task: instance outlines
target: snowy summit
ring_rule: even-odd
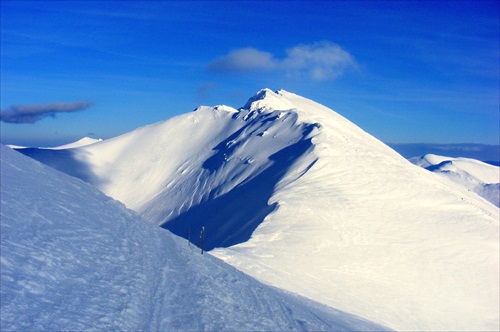
[[[264,88],[239,109],[227,106],[199,107],[196,111],[138,129],[118,137],[82,147],[55,152],[25,149],[20,151],[67,173],[83,179],[110,196],[120,201],[146,219],[196,243],[192,236],[203,227],[206,231],[206,249],[219,258],[265,283],[292,292],[396,330],[499,330],[499,209],[473,192],[410,163],[386,145],[334,111],[313,101],[283,90],[275,92]]]

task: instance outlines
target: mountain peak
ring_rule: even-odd
[[[280,90],[275,92],[267,88],[265,88],[258,91],[254,96],[250,98],[247,102],[240,110],[250,110],[262,112],[266,111],[279,110],[285,110],[289,109],[294,108],[292,104],[287,101],[283,96],[281,92],[285,90]]]
[[[61,150],[81,147],[97,143],[102,141],[102,139],[97,139],[88,137],[84,137],[74,142],[54,147],[49,148],[45,148],[48,149],[57,150]]]
[[[286,91],[263,89],[256,93],[237,114],[228,113],[217,107],[206,107],[196,114],[184,114],[163,122],[161,126],[149,126],[114,139],[72,151],[73,164],[61,161],[60,165],[81,165],[81,173],[104,193],[121,201],[147,219],[195,242],[194,231],[206,230],[205,247],[218,257],[265,282],[375,321],[396,330],[498,330],[498,231],[499,209],[476,194],[413,165],[386,145],[331,109],[314,101]]]
[[[233,107],[222,104],[219,105],[211,106],[198,106],[193,112],[213,111],[223,111],[231,113],[235,113],[239,111],[233,108]]]

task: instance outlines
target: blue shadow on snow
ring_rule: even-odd
[[[302,139],[297,142],[286,147],[270,156],[272,163],[269,167],[253,178],[242,183],[223,195],[215,197],[216,188],[209,194],[209,198],[161,226],[186,239],[190,236],[190,241],[199,246],[200,229],[205,226],[205,236],[204,249],[208,251],[217,247],[227,247],[247,241],[263,219],[277,208],[277,203],[267,204],[274,192],[274,188],[288,171],[295,161],[312,149],[313,145],[311,138],[305,139],[317,125],[303,124]],[[245,128],[242,128],[215,147],[218,152],[204,162],[203,167],[212,173],[217,171],[225,163],[225,156],[230,155],[239,143],[227,144],[237,138]],[[315,159],[298,177],[300,177],[312,167],[316,161]]]

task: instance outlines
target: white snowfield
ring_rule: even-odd
[[[184,237],[206,228],[206,246],[216,256],[263,282],[307,297],[332,307],[357,315],[393,329],[405,331],[499,331],[499,209],[473,192],[410,163],[390,148],[329,108],[289,92],[264,89],[259,92],[240,110],[228,106],[202,107],[193,112],[142,128],[112,139],[52,156],[53,165],[65,171],[67,158],[71,157],[69,174],[76,174],[148,219]]]
[[[201,255],[199,250],[182,239],[145,221],[134,213],[84,182],[56,171],[1,145],[1,267],[0,330],[5,331],[55,331],[59,330],[142,331],[183,331],[322,330],[330,331],[371,330],[385,330],[386,328],[300,297],[262,284],[210,255]]]
[[[420,157],[415,157],[408,159],[414,164],[436,173],[445,177],[456,183],[460,184],[469,190],[475,192],[498,207],[500,207],[500,167],[491,165],[474,159],[466,158],[455,158],[428,154]]]

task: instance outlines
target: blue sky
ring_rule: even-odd
[[[28,2],[1,0],[1,142],[7,144],[46,146],[64,144],[85,136],[110,138],[142,126],[188,112],[200,105],[226,104],[237,108],[261,88],[284,89],[317,101],[335,110],[381,140],[394,143],[472,143],[499,144],[499,56],[499,1],[419,1],[415,2],[339,1],[273,1],[181,2],[83,1]]]

